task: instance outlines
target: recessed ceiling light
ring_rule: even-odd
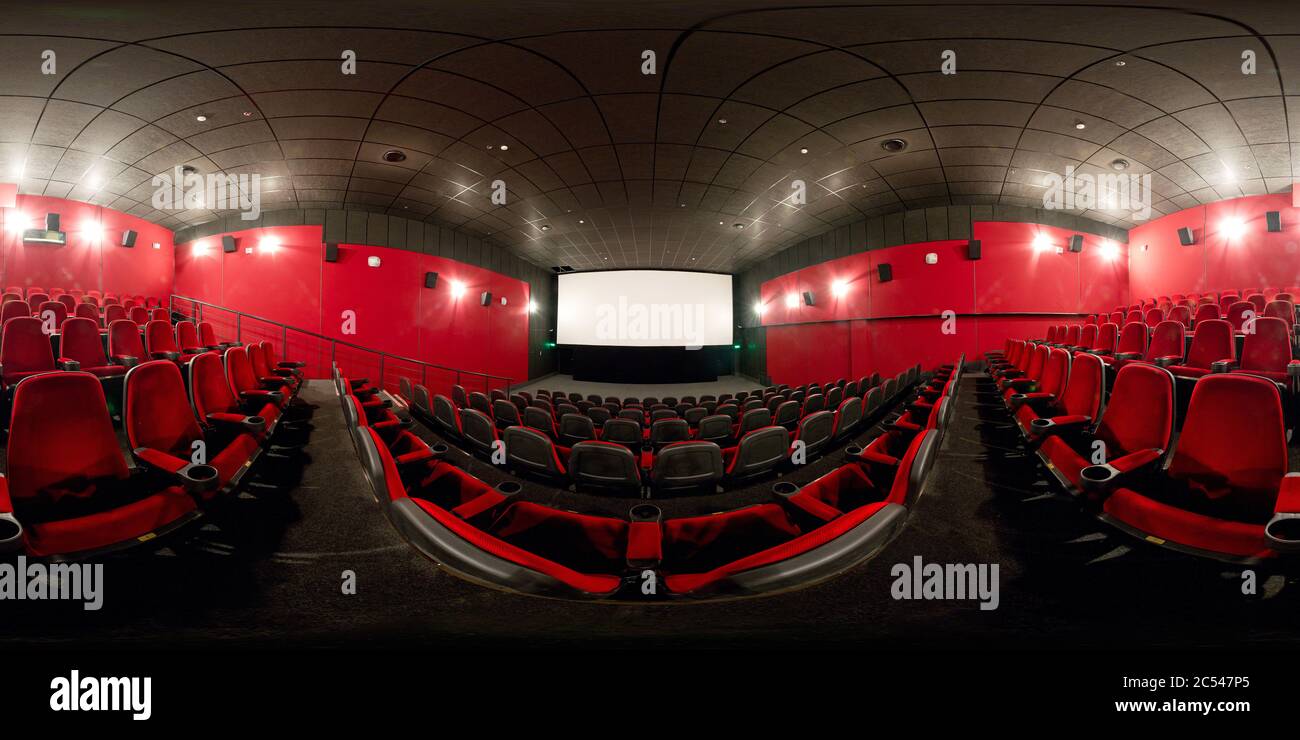
[[[907,143],[905,140],[897,138],[892,138],[881,142],[881,148],[888,152],[894,153],[902,151],[907,147]]]
[[[1127,160],[1120,158],[1111,161],[1111,167],[1117,171],[1121,171],[1125,170],[1129,167],[1129,163]]]
[[[403,161],[407,158],[404,152],[394,149],[383,152],[382,159],[388,162],[399,162]]]
[[[728,121],[727,120],[726,118],[721,118],[717,119],[717,122],[722,125],[726,125]]]
[[[721,220],[717,223],[720,225],[724,225],[724,221],[721,221]]]
[[[243,111],[242,113],[243,117],[250,117],[253,115],[252,111]]]
[[[1086,128],[1086,124],[1081,121],[1075,121],[1074,127],[1079,130],[1082,130]]]
[[[196,121],[200,122],[204,122],[207,120],[207,116],[201,114],[196,116]]]
[[[1115,66],[1122,67],[1126,65],[1126,62],[1123,60],[1118,60],[1115,62]]]
[[[509,149],[509,145],[503,144],[498,148],[502,151],[506,151]]]
[[[544,224],[539,228],[544,231],[548,231],[552,228],[548,225]]]
[[[585,220],[584,219],[580,219],[579,222],[579,224],[585,224]]]
[[[733,226],[735,228],[740,229],[744,228],[744,224],[742,223],[734,223]]]
[[[810,151],[805,147],[800,149],[800,153],[802,154],[806,154]]]

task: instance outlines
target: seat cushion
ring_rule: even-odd
[[[34,555],[64,554],[97,549],[138,538],[173,523],[194,511],[196,503],[183,489],[177,486],[168,488],[139,500],[114,508],[82,516],[27,524],[25,536],[30,553]]]
[[[1119,488],[1107,500],[1103,508],[1106,515],[1137,530],[1164,541],[1237,557],[1266,557],[1272,555],[1264,539],[1264,525],[1221,519],[1175,507],[1155,500],[1129,489]]]

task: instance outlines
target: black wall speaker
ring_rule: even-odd
[[[805,304],[809,306],[815,305],[814,294],[810,291],[804,291],[802,295]]]
[[[1266,214],[1267,232],[1281,232],[1282,228],[1280,218],[1280,211],[1268,211]]]
[[[968,259],[975,260],[980,260],[981,258],[982,245],[980,240],[970,240],[968,243]]]
[[[133,230],[127,230],[123,232],[121,243],[121,246],[126,247],[134,247],[137,237],[137,232]]]
[[[223,252],[232,253],[236,251],[237,247],[236,240],[233,236],[225,235],[222,239]]]
[[[46,231],[60,231],[60,215],[56,213],[47,213],[45,221],[46,221]]]
[[[1082,251],[1083,243],[1083,235],[1076,234],[1071,236],[1068,243],[1068,247],[1070,252],[1078,253]]]
[[[434,272],[426,272],[424,278],[424,287],[431,289],[436,287],[438,277],[438,273]]]
[[[336,244],[331,244],[327,243],[325,250],[325,261],[333,263],[338,261],[339,254],[338,245]]]
[[[892,264],[884,263],[879,265],[878,266],[878,274],[880,282],[887,282],[892,280]]]
[[[492,295],[489,291],[484,291],[481,295],[481,305],[485,306],[489,305],[492,299]]]
[[[1184,227],[1177,230],[1180,243],[1185,246],[1193,245],[1195,242],[1193,231],[1190,227]]]

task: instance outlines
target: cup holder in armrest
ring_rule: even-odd
[[[1024,404],[1027,399],[1027,394],[1021,393],[1015,393],[1010,396],[1009,400],[1012,405],[1018,406]]]
[[[22,549],[23,533],[23,527],[11,513],[0,513],[0,552],[10,552]]]
[[[632,522],[660,522],[662,518],[662,512],[660,508],[651,504],[639,504],[630,508],[629,517]]]
[[[1053,420],[1046,418],[1036,418],[1030,421],[1030,426],[1037,431],[1045,431],[1056,425]]]
[[[442,456],[448,453],[450,448],[445,443],[437,442],[429,447],[435,456]]]
[[[845,459],[849,461],[857,461],[860,457],[863,451],[861,446],[854,444],[849,444],[844,450]]]
[[[1082,468],[1080,472],[1082,486],[1086,489],[1097,490],[1103,490],[1120,475],[1120,470],[1108,464],[1092,465]]]
[[[519,493],[522,489],[522,485],[516,481],[508,480],[497,484],[494,488],[500,493],[507,496],[511,496]]]
[[[266,421],[264,417],[260,416],[248,416],[243,419],[243,424],[247,431],[255,435],[260,435],[265,432],[266,426]]]
[[[214,466],[203,464],[189,464],[177,471],[177,475],[185,481],[187,489],[193,492],[205,493],[217,489],[220,485],[218,470]]]
[[[787,481],[782,481],[773,485],[771,491],[779,497],[786,498],[794,495],[799,491],[799,487],[794,483]]]
[[[1279,552],[1288,553],[1300,552],[1300,513],[1279,513],[1274,516],[1265,527],[1265,534],[1266,540],[1271,548]]]

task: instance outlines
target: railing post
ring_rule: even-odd
[[[285,324],[282,328],[282,340],[281,355],[285,360],[289,359],[287,336],[288,328]]]
[[[242,342],[242,312],[236,312],[236,342]]]
[[[428,366],[425,364],[421,364],[421,385],[427,389],[427,370]]]
[[[379,369],[378,388],[382,391],[384,383],[385,354],[381,353],[379,359]]]

